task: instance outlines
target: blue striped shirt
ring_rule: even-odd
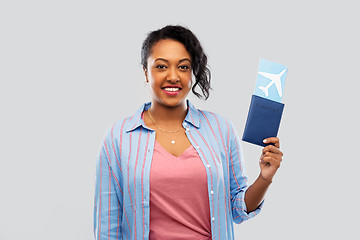
[[[149,239],[149,221],[150,217],[149,198],[149,175],[155,141],[155,131],[147,127],[140,115],[151,106],[150,102],[142,105],[135,114],[116,123],[109,129],[101,146],[96,166],[95,200],[94,207],[94,237],[99,240],[112,239]],[[248,213],[244,199],[245,193],[248,187],[247,178],[245,174],[242,153],[239,138],[231,122],[217,114],[197,109],[187,99],[188,111],[182,124],[188,138],[197,151],[206,169],[209,201],[211,218],[211,225],[212,239],[234,239],[233,222],[240,223],[258,214],[261,209],[261,205],[255,211]]]

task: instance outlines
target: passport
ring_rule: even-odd
[[[284,103],[281,103],[283,95],[283,89],[287,71],[287,67],[283,65],[263,59],[260,59],[255,90],[253,95],[251,101],[243,135],[242,140],[251,143],[261,146],[267,146],[262,142],[266,138],[277,136],[283,111],[284,107]]]
[[[242,140],[251,143],[261,146],[267,146],[263,142],[264,139],[270,137],[276,137],[277,135],[281,119],[284,107],[284,104],[257,96],[253,94],[250,105]]]

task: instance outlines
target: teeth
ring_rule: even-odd
[[[164,90],[172,92],[179,91],[179,88],[164,88]]]

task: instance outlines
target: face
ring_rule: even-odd
[[[192,82],[191,58],[184,45],[178,41],[167,39],[165,40],[161,40],[153,45],[151,53],[147,61],[147,69],[144,69],[146,78],[149,84],[152,100],[154,104],[160,104],[167,107],[177,107],[186,104],[185,100],[191,88]]]

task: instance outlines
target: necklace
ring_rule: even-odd
[[[159,125],[153,118],[150,112],[150,108],[147,112],[151,120],[159,130],[163,132],[170,140],[171,138],[171,144],[175,144],[176,142],[175,143],[175,138],[170,137],[167,133],[177,133],[185,129],[181,128],[177,130],[171,131],[162,129]],[[169,126],[171,125],[166,125]]]
[[[171,131],[162,129],[159,125],[159,123],[155,121],[150,112],[150,110],[147,111],[149,116],[152,121],[159,129],[160,130],[165,133],[176,133],[182,130],[183,130],[183,128],[179,128],[181,129]],[[163,125],[168,126],[172,126],[174,125],[170,125],[160,124]]]
[[[173,126],[182,122],[182,121],[177,122],[174,124],[166,124],[160,123],[156,121],[155,121],[150,112],[150,109],[147,110],[149,111],[147,111],[149,115],[149,116],[151,119],[153,123],[158,125],[160,124],[164,126]],[[168,132],[173,132],[171,131],[165,131]]]
[[[155,120],[154,119],[151,114],[150,111],[150,109],[148,109],[148,112],[150,117],[154,124],[157,123],[155,124],[166,126],[173,126],[177,124],[181,124],[183,122],[181,121],[176,122],[173,124],[168,124],[160,123]]]

